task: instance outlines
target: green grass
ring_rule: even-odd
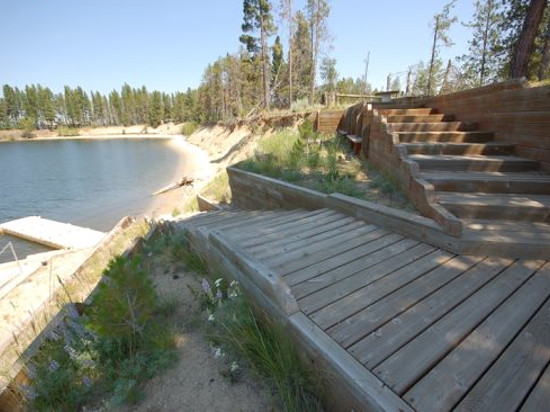
[[[183,124],[181,130],[181,134],[185,136],[189,136],[195,132],[199,127],[200,126],[198,123],[192,122],[187,122]]]
[[[306,368],[299,355],[294,342],[284,327],[278,324],[261,312],[254,311],[241,295],[225,301],[215,311],[213,323],[214,332],[211,336],[216,344],[226,348],[229,353],[235,355],[251,368],[256,375],[274,389],[277,396],[285,411],[319,411],[323,410],[319,397],[321,385],[318,372]]]
[[[223,171],[215,176],[213,180],[202,190],[200,194],[206,198],[214,201],[220,204],[226,204],[231,202],[231,192],[229,184],[229,179],[227,173]]]
[[[70,127],[64,126],[60,126],[57,128],[57,132],[58,136],[64,136],[69,137],[78,136],[79,134],[79,129],[77,128]]]
[[[314,131],[310,122],[306,121],[299,127],[298,133],[287,130],[281,131],[260,141],[257,151],[254,156],[240,163],[239,167],[244,170],[289,182],[328,194],[338,193],[398,208],[413,213],[418,213],[399,188],[396,180],[389,174],[378,171],[373,165],[356,157],[350,156],[348,144],[344,139],[319,135]]]

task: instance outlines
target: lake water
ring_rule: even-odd
[[[123,216],[140,214],[147,210],[153,199],[151,194],[174,180],[178,170],[182,168],[182,153],[174,150],[168,139],[148,139],[70,140],[0,142],[0,223],[26,216],[35,215],[105,231],[111,229]],[[7,242],[8,237],[0,235],[0,251]]]

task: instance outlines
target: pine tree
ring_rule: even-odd
[[[163,118],[163,122],[166,123],[172,121],[172,102],[171,97],[170,95],[166,93],[162,93],[163,107],[163,114],[164,112]]]
[[[0,129],[6,129],[10,128],[10,119],[8,115],[8,106],[5,98],[0,98]]]
[[[287,63],[288,70],[287,74],[288,82],[288,91],[289,107],[291,106],[293,99],[293,39],[295,28],[293,12],[293,0],[280,0],[279,6],[281,19],[286,22],[286,24],[288,31],[288,65]]]
[[[304,98],[308,96],[310,84],[312,61],[311,62],[312,53],[311,38],[308,23],[304,15],[301,11],[298,11],[295,16],[296,24],[296,30],[293,39],[293,59],[294,63],[293,76],[294,93],[296,100]]]
[[[478,87],[499,80],[499,69],[502,64],[498,51],[501,33],[499,28],[502,15],[499,9],[499,5],[496,0],[476,0],[473,18],[466,26],[472,28],[472,37],[469,41],[469,53],[461,57],[462,69],[468,81],[472,87]]]
[[[262,69],[263,101],[264,108],[269,110],[270,104],[270,95],[269,90],[270,82],[269,61],[267,41],[270,36],[275,32],[275,28],[271,12],[272,7],[269,0],[243,0],[243,18],[244,22],[241,27],[244,34],[240,36],[240,40],[246,47],[249,53],[254,55],[260,52],[261,65]],[[259,31],[259,39],[247,33],[254,33]]]
[[[308,19],[311,38],[311,66],[309,92],[309,102],[312,106],[315,102],[315,97],[316,75],[318,65],[319,55],[325,44],[330,38],[328,31],[328,19],[330,12],[330,7],[327,0],[308,0],[306,6],[307,15]]]
[[[41,115],[46,123],[47,123],[49,128],[53,128],[56,117],[56,108],[54,96],[53,92],[48,87],[44,88],[39,86],[39,98],[41,111]]]
[[[109,95],[110,110],[112,118],[112,124],[116,125],[120,125],[123,114],[122,102],[119,94],[117,90],[113,90]]]
[[[448,48],[453,44],[451,40],[448,36],[448,30],[453,23],[457,21],[457,16],[451,17],[449,15],[451,10],[454,6],[457,0],[452,0],[445,5],[440,13],[433,16],[433,38],[431,56],[428,72],[428,76],[426,88],[426,93],[429,95],[434,95],[436,88],[435,76],[436,72],[436,64],[438,59],[440,43]]]
[[[510,78],[518,78],[527,75],[529,62],[535,45],[535,41],[542,19],[544,11],[547,5],[547,0],[531,0],[524,20],[522,29],[514,48],[514,53],[512,56],[510,74]]]
[[[158,91],[154,91],[151,95],[149,111],[149,118],[148,123],[151,127],[155,128],[159,126],[162,122],[163,116],[164,116],[163,109],[163,105],[162,94]]]
[[[36,127],[38,125],[39,115],[39,106],[37,89],[35,85],[25,85],[25,94],[24,103],[25,117],[34,123]]]
[[[19,93],[17,89],[5,84],[3,87],[3,95],[5,100],[7,115],[10,121],[10,125],[13,126],[17,124],[20,118],[20,106]]]

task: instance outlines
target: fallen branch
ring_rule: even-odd
[[[178,188],[184,186],[192,185],[194,181],[194,179],[189,178],[185,176],[178,181],[162,188],[159,190],[153,193],[153,195],[158,195]]]

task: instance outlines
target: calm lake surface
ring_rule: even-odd
[[[111,229],[123,216],[140,214],[147,210],[152,201],[152,193],[173,181],[182,165],[182,153],[169,146],[169,139],[151,139],[65,140],[18,142],[0,142],[0,223],[26,216],[35,215],[105,231]],[[7,242],[8,237],[0,235],[0,251]]]

